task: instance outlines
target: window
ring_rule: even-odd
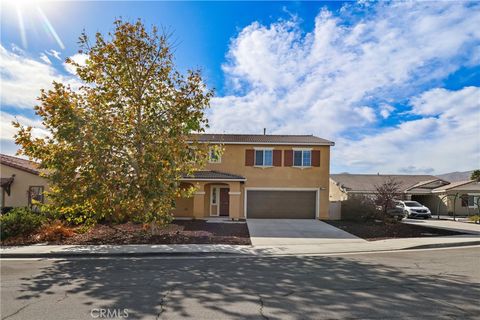
[[[293,165],[296,167],[310,167],[311,165],[311,150],[294,150],[294,160]]]
[[[36,212],[40,209],[34,202],[39,203],[44,203],[44,194],[43,196],[44,191],[44,187],[42,186],[31,186],[29,187],[28,196],[28,204],[31,209]]]
[[[468,195],[468,206],[471,208],[477,208],[479,201],[480,195]]]
[[[213,188],[212,191],[212,195],[211,204],[213,205],[217,204],[217,188]]]
[[[272,166],[273,162],[273,150],[271,149],[256,149],[255,152],[255,166],[266,166],[264,167]]]
[[[221,161],[221,157],[218,149],[214,147],[210,147],[209,152],[209,162],[212,163],[220,163]]]

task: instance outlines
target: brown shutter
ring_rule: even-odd
[[[254,164],[254,150],[252,149],[247,149],[245,152],[245,165],[248,166],[253,166]]]
[[[284,165],[287,166],[292,166],[293,164],[293,150],[285,150],[284,153]]]
[[[273,150],[273,166],[282,166],[282,151],[280,150]]]
[[[320,165],[320,151],[318,150],[312,150],[312,166],[317,167],[321,166]]]

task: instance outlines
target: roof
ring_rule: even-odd
[[[191,134],[192,140],[205,143],[241,144],[260,144],[283,145],[326,145],[333,146],[334,142],[311,135],[265,135],[257,134],[259,135],[251,134]]]
[[[4,165],[8,166],[21,170],[34,174],[38,175],[40,173],[39,164],[35,162],[20,158],[3,154],[0,154],[0,163]]]
[[[380,185],[389,179],[395,179],[400,185],[400,191],[404,191],[416,185],[420,186],[439,179],[437,177],[429,175],[389,175],[367,174],[331,174],[330,178],[343,188],[351,192],[375,192],[376,190],[375,186]]]
[[[474,180],[466,180],[464,181],[454,182],[448,185],[437,188],[432,191],[435,192],[442,192],[447,191],[451,189],[457,188],[463,186],[469,185],[476,182],[476,181]],[[465,190],[469,190],[471,188],[464,188]],[[480,182],[477,182],[478,183],[480,184]]]
[[[181,180],[222,180],[241,181],[245,181],[246,179],[247,178],[241,176],[223,172],[215,171],[203,170],[205,171],[197,171],[193,173],[193,176],[186,176]]]

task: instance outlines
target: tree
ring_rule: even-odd
[[[388,178],[385,182],[379,185],[375,185],[375,191],[376,203],[382,207],[383,218],[386,219],[388,216],[388,210],[394,207],[394,200],[400,193],[400,183],[396,179],[392,178]]]
[[[32,128],[13,123],[19,130],[15,138],[21,149],[20,153],[40,162],[50,182],[49,204],[47,209],[61,214],[69,220],[79,223],[87,219],[95,221],[102,219],[121,221],[133,218],[147,222],[164,223],[170,221],[170,213],[176,197],[192,194],[192,188],[179,189],[181,176],[191,173],[204,165],[207,154],[204,146],[189,144],[188,137],[193,132],[202,132],[208,125],[205,112],[213,93],[206,89],[199,71],[188,71],[185,76],[175,69],[169,36],[154,27],[149,32],[139,19],[135,24],[116,19],[114,31],[108,34],[108,39],[97,32],[93,46],[84,31],[79,39],[81,49],[79,53],[87,55],[86,65],[81,65],[67,58],[67,63],[74,66],[84,85],[76,90],[65,84],[54,82],[51,91],[42,90],[39,98],[40,104],[35,108],[49,134],[45,139],[32,137]]]
[[[478,169],[476,170],[474,170],[471,174],[470,180],[471,178],[471,180],[475,180],[480,182],[480,170]]]

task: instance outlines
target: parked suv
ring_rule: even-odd
[[[415,201],[395,201],[396,205],[396,208],[403,210],[403,212],[407,218],[416,217],[427,218],[425,219],[431,218],[431,213],[429,209],[423,205]]]

